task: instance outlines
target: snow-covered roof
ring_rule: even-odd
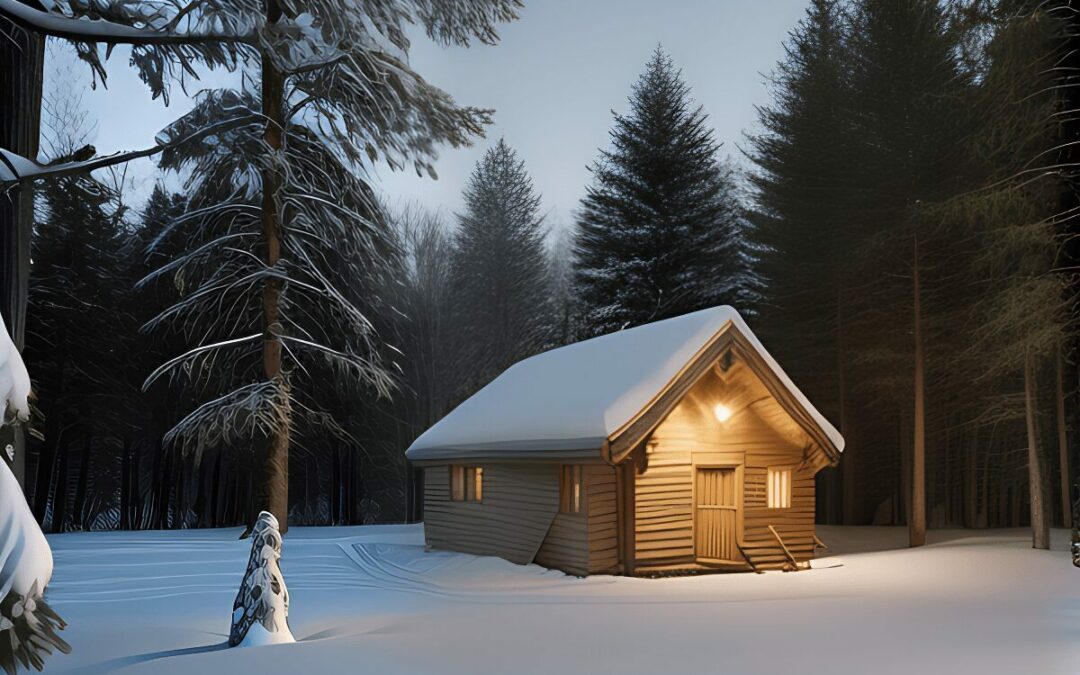
[[[512,366],[422,434],[409,448],[406,456],[412,460],[479,458],[521,453],[539,456],[592,456],[614,433],[644,411],[705,346],[725,330],[738,330],[793,397],[804,408],[839,453],[845,444],[839,432],[816,410],[764,348],[735,309],[721,306],[612,333],[541,353]]]

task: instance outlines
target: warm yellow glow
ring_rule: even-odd
[[[733,414],[730,408],[722,404],[717,404],[714,409],[714,414],[717,420],[722,423],[727,421]]]

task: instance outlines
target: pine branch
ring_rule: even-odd
[[[0,0],[0,16],[25,29],[52,37],[81,42],[159,46],[174,45],[178,46],[211,43],[257,44],[256,33],[235,34],[212,31],[201,33],[191,33],[175,30],[177,26],[171,25],[163,30],[143,29],[104,20],[88,20],[64,16],[36,9],[15,0]]]
[[[43,165],[0,147],[0,191],[9,189],[16,185],[40,179],[54,179],[68,176],[86,174],[101,169],[156,155],[162,152],[204,139],[260,120],[258,116],[246,115],[209,125],[183,138],[158,144],[152,147],[135,151],[122,152],[86,160]]]

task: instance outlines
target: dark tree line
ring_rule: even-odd
[[[1065,397],[1076,390],[1075,368],[1054,367],[1062,361],[1075,364],[1075,280],[1061,246],[1075,226],[1075,214],[1060,207],[1072,190],[1072,168],[1059,160],[1064,120],[1076,115],[1063,98],[1073,75],[1051,66],[1068,51],[1068,13],[1056,3],[815,0],[788,42],[786,56],[773,78],[774,101],[759,112],[764,133],[749,138],[748,155],[758,168],[752,176],[757,206],[753,219],[766,289],[762,318],[767,340],[801,385],[838,421],[848,443],[841,469],[821,476],[819,514],[827,523],[908,523],[913,546],[923,543],[926,526],[1034,526],[1036,546],[1046,548],[1048,517],[1068,523],[1062,508],[1068,488]]]
[[[50,527],[180,527],[243,524],[266,498],[264,436],[287,433],[284,479],[292,523],[347,523],[401,520],[416,513],[419,484],[403,460],[403,449],[423,430],[518,359],[560,344],[725,303],[742,310],[801,388],[840,428],[848,442],[841,469],[822,473],[818,509],[823,522],[909,524],[912,545],[922,544],[927,526],[1034,526],[1037,546],[1045,545],[1047,521],[1065,522],[1076,410],[1074,99],[1068,40],[1076,30],[1067,3],[813,0],[770,81],[772,98],[744,149],[752,169],[745,177],[722,157],[707,118],[671,57],[658,48],[631,89],[626,112],[617,114],[570,232],[551,233],[527,167],[505,139],[492,143],[463,188],[464,208],[452,216],[381,205],[354,166],[370,150],[348,145],[345,157],[299,123],[285,126],[285,172],[267,175],[263,117],[236,121],[236,111],[262,111],[265,88],[212,91],[166,134],[179,140],[224,121],[231,155],[204,138],[164,150],[160,168],[191,176],[178,195],[159,187],[140,214],[123,208],[122,187],[75,175],[39,184],[27,356],[38,389],[42,439],[32,443],[29,489],[39,516]],[[263,229],[267,176],[278,185],[282,259],[243,243]],[[436,97],[455,121],[432,134],[454,144],[477,130],[487,112],[458,109]],[[267,351],[232,341],[272,325],[282,378],[261,377]],[[371,128],[373,144],[398,164],[414,150],[430,158],[430,143],[393,137]],[[344,105],[319,77],[294,81],[328,106]],[[143,63],[152,86],[162,87],[168,75]],[[144,380],[165,362],[169,376]],[[271,285],[244,285],[252,274]]]

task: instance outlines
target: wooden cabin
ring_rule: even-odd
[[[717,307],[599,337],[539,354],[515,364],[420,436],[407,451],[407,458],[423,469],[425,534],[429,548],[498,556],[517,563],[536,563],[577,575],[792,569],[805,566],[815,553],[815,473],[838,462],[844,443],[839,433],[807,400],[758,341],[734,308]]]

